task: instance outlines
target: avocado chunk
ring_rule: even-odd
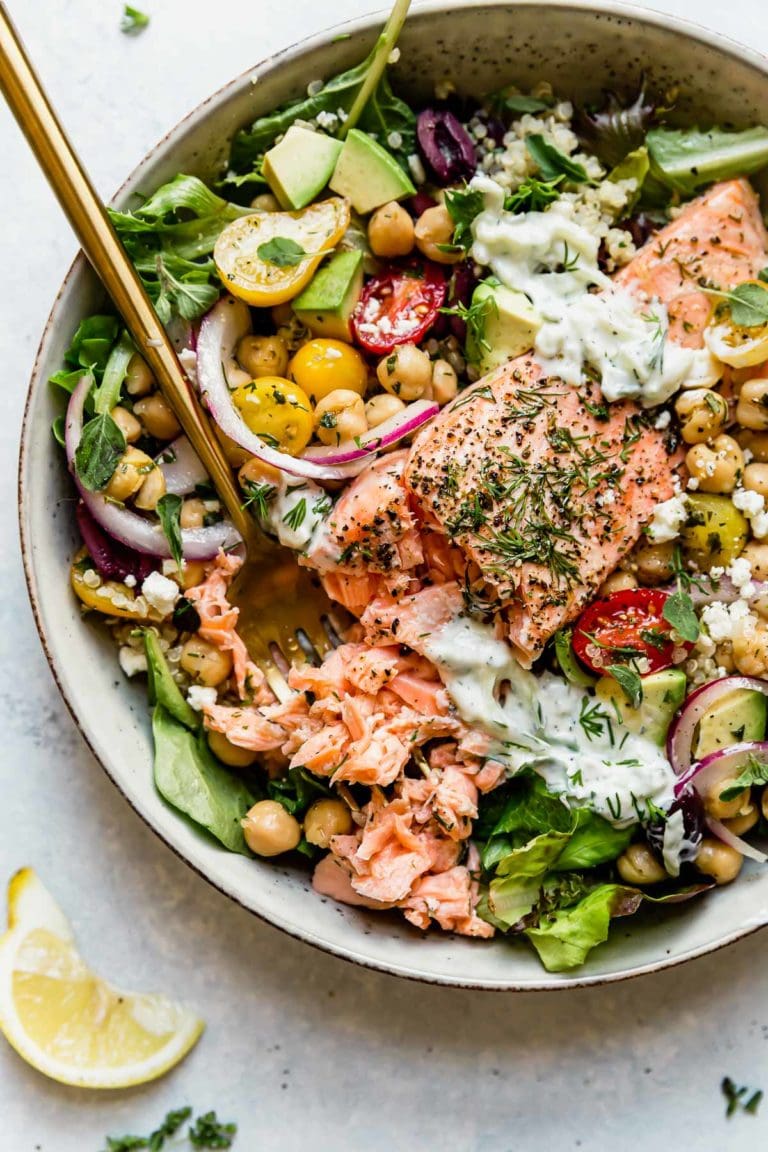
[[[688,493],[688,519],[680,534],[685,558],[694,562],[700,570],[706,572],[713,566],[727,567],[742,551],[748,539],[748,522],[740,510],[736,508],[729,496],[709,494]]]
[[[303,127],[292,125],[285,134],[282,140],[263,156],[263,175],[284,210],[298,210],[310,204],[328,183],[343,147],[340,141]]]
[[[685,698],[686,688],[686,676],[682,669],[669,668],[646,676],[642,678],[643,698],[639,709],[632,708],[617,681],[610,677],[601,677],[596,686],[596,696],[608,706],[608,713],[620,716],[623,724],[631,731],[638,734],[659,745],[664,743],[670,723]]]
[[[556,659],[566,679],[574,685],[585,687],[593,687],[597,681],[597,677],[589,673],[579,662],[574,652],[572,644],[573,629],[569,625],[555,633],[554,642]]]
[[[490,278],[478,284],[473,293],[471,305],[479,317],[479,325],[475,328],[470,327],[467,338],[467,355],[469,360],[477,364],[484,375],[528,351],[533,347],[536,335],[542,323],[542,319],[525,294],[508,288]]]
[[[361,295],[363,280],[363,253],[359,250],[337,252],[328,262],[319,269],[310,283],[293,302],[293,308],[297,317],[314,335],[352,342],[350,318]]]
[[[350,200],[356,212],[366,214],[391,201],[414,195],[416,190],[408,177],[393,157],[372,137],[357,129],[351,129],[345,141],[330,182],[330,190]]]
[[[745,741],[759,741],[765,738],[767,702],[762,693],[747,689],[737,689],[718,700],[702,717],[698,727],[698,733],[694,748],[694,758],[700,759],[719,749]]]

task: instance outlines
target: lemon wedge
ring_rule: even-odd
[[[25,1062],[55,1080],[73,1086],[100,1089],[121,1088],[145,1083],[169,1071],[191,1050],[204,1028],[203,1022],[180,1005],[161,996],[121,992],[96,976],[85,964],[75,946],[72,930],[65,916],[32,869],[25,868],[12,877],[8,891],[9,917],[8,930],[0,941],[0,1029]]]

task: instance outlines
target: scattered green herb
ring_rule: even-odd
[[[304,522],[307,512],[307,502],[305,497],[301,497],[298,501],[282,519],[285,524],[293,531],[298,531]]]
[[[149,15],[127,4],[124,7],[120,25],[120,29],[124,34],[133,35],[137,35],[147,27],[150,21]]]
[[[695,611],[692,599],[688,593],[678,588],[678,590],[667,597],[663,610],[663,617],[670,625],[685,641],[693,643],[698,639],[700,630],[698,618]]]
[[[100,491],[108,484],[126,448],[126,442],[124,434],[109,414],[105,413],[96,416],[84,425],[80,441],[75,452],[75,466],[79,480],[88,491]]]
[[[643,690],[641,677],[635,670],[628,665],[622,664],[613,664],[606,667],[606,672],[615,679],[621,688],[631,707],[639,708],[643,699]]]
[[[768,784],[768,761],[762,761],[752,754],[748,760],[746,766],[732,784],[720,793],[720,799],[727,802],[734,799],[745,789],[755,786],[760,786]]]
[[[253,514],[260,520],[267,520],[269,513],[269,505],[277,495],[277,486],[267,483],[259,483],[247,481],[243,486],[246,498],[242,507],[250,508]]]
[[[237,1125],[233,1123],[220,1123],[214,1111],[209,1112],[197,1118],[194,1124],[190,1129],[188,1134],[190,1142],[195,1148],[210,1149],[230,1149],[237,1131]]]
[[[447,189],[445,195],[445,205],[454,224],[453,247],[467,251],[471,248],[473,240],[471,229],[472,222],[484,209],[484,195],[479,189]]]
[[[165,493],[157,502],[156,510],[166,539],[169,545],[173,559],[180,571],[183,563],[182,531],[180,521],[181,510],[183,502],[180,496],[170,493]]]
[[[725,302],[730,311],[732,320],[735,325],[748,328],[768,325],[768,284],[753,282],[747,282],[739,285],[732,290],[723,292],[712,289],[707,290]]]
[[[302,260],[307,258],[308,254],[294,239],[278,236],[263,243],[258,247],[257,252],[258,258],[277,267],[292,267],[298,265]]]
[[[752,1115],[756,1115],[763,1096],[763,1090],[752,1090],[745,1086],[737,1087],[733,1080],[726,1076],[721,1082],[721,1090],[726,1100],[726,1117],[730,1118],[739,1111]]]
[[[504,206],[506,211],[514,213],[540,212],[560,197],[559,187],[565,178],[562,174],[552,179],[541,180],[531,177],[520,185],[516,190],[505,198]]]
[[[151,1152],[161,1152],[166,1146],[166,1140],[176,1136],[184,1124],[191,1121],[192,1110],[189,1106],[168,1113],[160,1126],[147,1137],[128,1135],[120,1137],[107,1137],[107,1143],[104,1152],[135,1152],[141,1148]],[[185,1134],[190,1145],[195,1148],[206,1149],[230,1149],[238,1129],[236,1124],[219,1122],[215,1112],[211,1111],[196,1118]],[[176,1141],[174,1147],[180,1147]]]

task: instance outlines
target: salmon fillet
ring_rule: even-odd
[[[737,179],[715,185],[683,208],[678,217],[659,231],[615,277],[615,282],[632,291],[659,298],[668,306],[670,336],[681,345],[694,348],[703,346],[703,333],[712,312],[712,298],[700,289],[702,284],[723,289],[755,277],[765,264],[768,239],[756,193],[747,180]]]
[[[503,610],[511,643],[520,662],[528,668],[557,629],[575,617],[638,539],[656,504],[672,496],[675,470],[682,461],[668,435],[653,428],[653,417],[632,403],[605,404],[597,384],[589,382],[574,390],[555,377],[547,377],[531,355],[512,361],[467,390],[416,438],[403,477],[427,525],[444,533],[476,568],[490,609]],[[669,308],[675,340],[698,347],[712,307],[699,286],[704,283],[727,287],[751,277],[765,264],[766,236],[755,193],[745,180],[717,185],[689,204],[639,252],[616,279],[630,290],[661,299]]]

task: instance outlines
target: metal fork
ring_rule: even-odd
[[[0,87],[63,209],[87,257],[104,286],[209,475],[219,497],[246,545],[246,559],[232,586],[232,601],[240,610],[238,629],[254,662],[261,668],[277,697],[283,700],[290,692],[284,674],[291,662],[325,654],[334,639],[325,622],[334,617],[331,603],[313,576],[299,567],[293,554],[269,540],[244,507],[227,459],[179,363],[176,353],[87,175],[56,116],[20,40],[4,4],[0,3]]]

